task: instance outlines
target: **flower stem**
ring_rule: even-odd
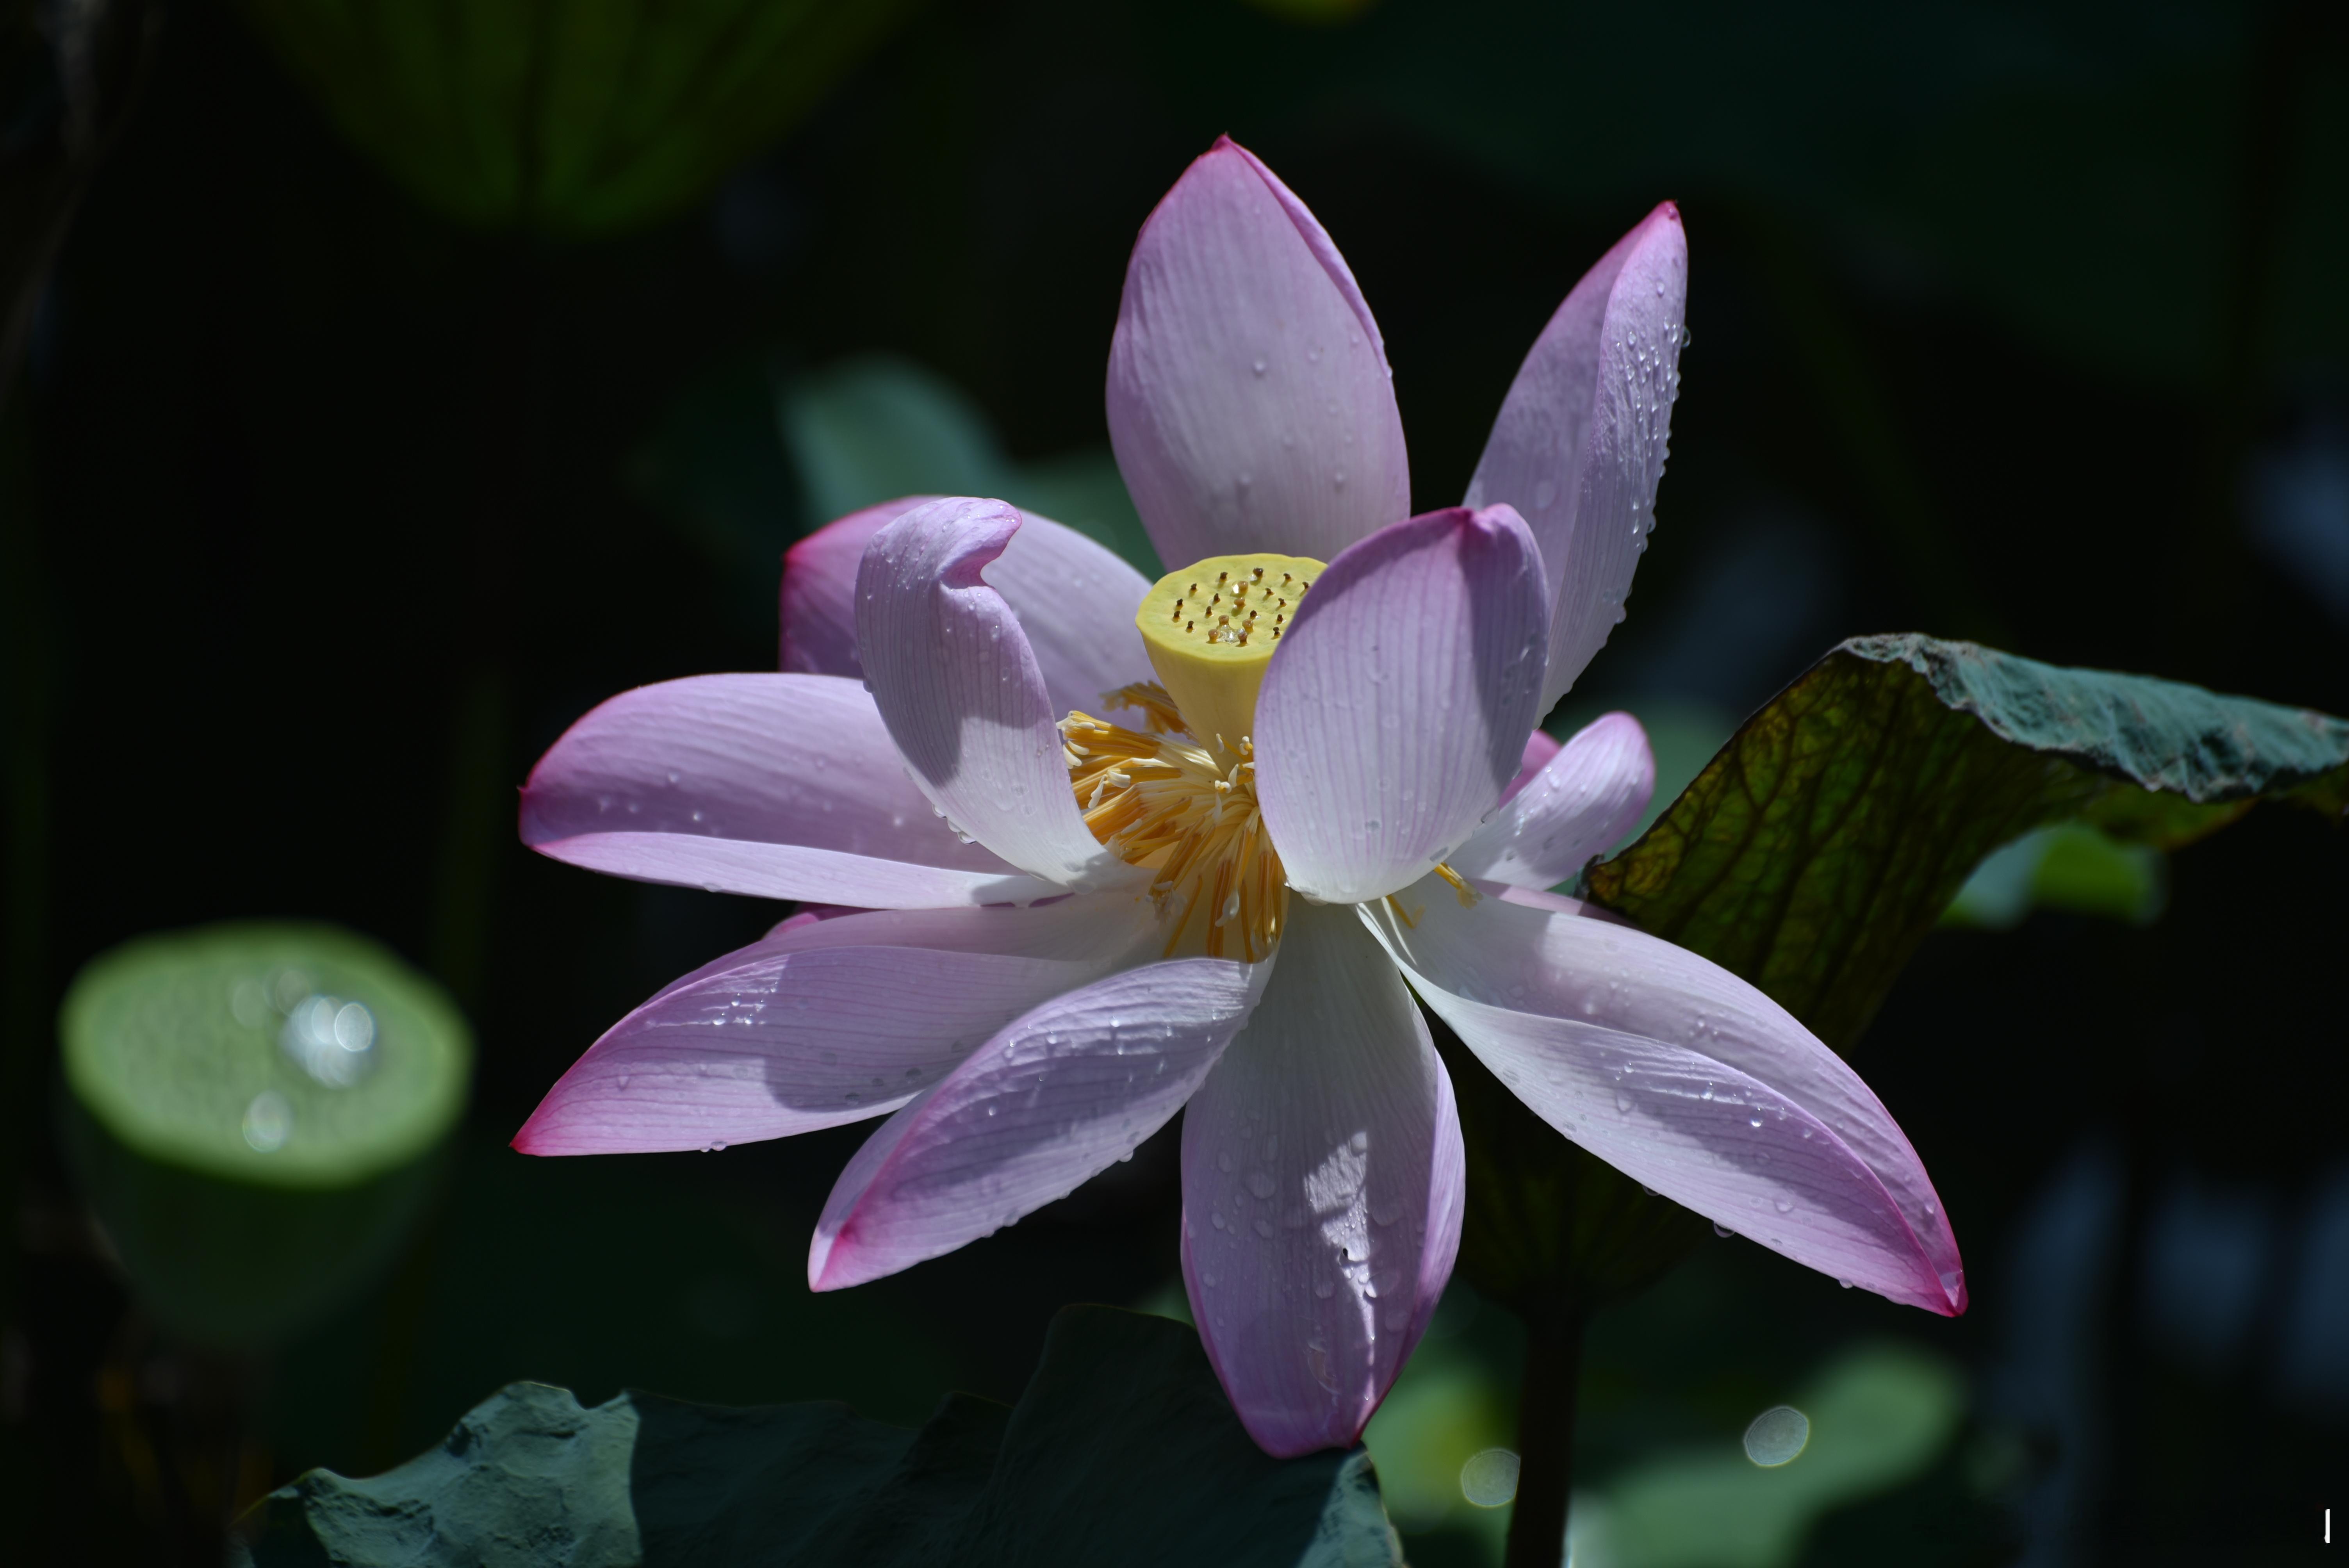
[[[1563,1557],[1572,1479],[1574,1434],[1584,1315],[1578,1305],[1569,1304],[1526,1318],[1527,1336],[1520,1394],[1517,1441],[1521,1468],[1506,1544],[1505,1568],[1558,1568]]]

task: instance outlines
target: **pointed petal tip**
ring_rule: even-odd
[[[546,1157],[563,1154],[567,1151],[559,1147],[560,1140],[550,1135],[550,1130],[544,1124],[545,1105],[543,1100],[509,1140],[509,1147],[521,1154],[534,1157]]]
[[[853,1268],[854,1244],[841,1246],[844,1233],[828,1232],[820,1227],[811,1236],[807,1274],[811,1292],[824,1293],[842,1289],[864,1283],[869,1276]]]
[[[1305,1417],[1291,1404],[1261,1397],[1245,1386],[1235,1394],[1235,1384],[1217,1337],[1203,1326],[1199,1330],[1201,1346],[1236,1416],[1257,1446],[1271,1457],[1283,1460],[1300,1457],[1327,1449],[1350,1447],[1360,1437],[1375,1409],[1361,1411],[1343,1436],[1338,1434],[1347,1424],[1337,1411],[1327,1411],[1319,1422]],[[1185,1218],[1178,1251],[1180,1265],[1195,1323],[1204,1326],[1203,1299],[1192,1243],[1189,1222]]]

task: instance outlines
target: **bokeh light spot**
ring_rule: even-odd
[[[290,1135],[293,1116],[292,1108],[285,1097],[274,1090],[264,1090],[254,1098],[247,1107],[241,1125],[244,1141],[258,1153],[273,1153],[283,1147]]]
[[[1521,1468],[1520,1457],[1515,1452],[1502,1448],[1490,1448],[1476,1453],[1464,1463],[1460,1477],[1461,1491],[1466,1501],[1476,1507],[1489,1509],[1500,1508],[1512,1502],[1516,1493]]]
[[[1764,1468],[1775,1468],[1790,1462],[1805,1451],[1810,1433],[1810,1422],[1804,1413],[1789,1406],[1776,1406],[1760,1413],[1748,1427],[1743,1439],[1745,1454],[1754,1464]]]

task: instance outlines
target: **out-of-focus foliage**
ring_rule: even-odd
[[[757,624],[771,625],[777,562],[793,539],[852,511],[908,494],[964,494],[998,498],[1086,532],[1154,579],[1162,569],[1107,448],[1082,448],[1038,461],[1020,463],[1008,456],[982,411],[968,396],[936,373],[901,358],[864,355],[806,376],[792,377],[762,362],[737,363],[698,380],[678,397],[630,467],[636,490],[693,538],[733,583],[752,594],[741,613]]]
[[[142,1295],[160,1318],[204,1343],[244,1346],[274,1340],[327,1308],[395,1247],[436,1181],[436,1151],[464,1109],[472,1052],[465,1024],[437,986],[373,944],[330,927],[238,924],[140,940],[91,963],[68,994],[62,1019],[68,1143],[98,1214]]]
[[[1637,844],[1589,872],[1597,900],[1754,982],[1833,1046],[1847,1047],[1862,1030],[1909,957],[1990,850],[2046,822],[2080,818],[2120,838],[2163,847],[2183,844],[2232,820],[2260,799],[2294,794],[2338,816],[2349,781],[2349,721],[2145,677],[2057,668],[1980,647],[1909,635],[1847,641],[1757,714]]]
[[[489,1562],[612,1568],[640,1563],[763,1563],[880,1568],[887,1564],[1214,1563],[1269,1568],[1366,1568],[1396,1561],[1373,1470],[1361,1449],[1274,1460],[1247,1439],[1216,1385],[1194,1330],[1156,1317],[1081,1306],[1057,1317],[1038,1371],[1016,1408],[952,1394],[918,1432],[864,1419],[836,1403],[727,1409],[628,1393],[589,1411],[563,1389],[518,1383],[469,1413],[440,1449],[369,1480],[316,1470],[265,1500],[244,1562],[258,1568],[326,1561],[365,1568],[435,1568]]]
[[[1992,852],[1977,866],[1942,915],[1942,924],[2008,929],[2019,923],[2033,907],[2091,914],[2142,926],[2158,917],[2167,899],[2167,861],[2161,850],[2148,844],[2121,842],[2084,823],[2068,822],[2038,829]]]
[[[463,1109],[472,1050],[465,1025],[439,986],[372,943],[328,926],[228,924],[139,940],[90,963],[68,995],[61,1019],[67,1080],[78,1100],[113,1134],[150,1158],[250,1184],[315,1191],[348,1185],[410,1161],[437,1144]]]
[[[908,7],[910,0],[484,0],[445,8],[385,0],[245,0],[243,10],[345,135],[429,205],[466,224],[579,238],[636,226],[675,213],[704,195],[731,167],[792,127]]]
[[[1847,641],[1754,715],[1633,845],[1588,873],[1593,898],[1755,982],[1839,1049],[1857,1038],[1912,954],[1989,855],[1985,882],[1959,911],[1981,923],[2017,920],[2032,900],[2143,922],[2160,910],[2159,852],[2226,825],[2261,799],[2296,796],[2337,816],[2349,781],[2349,722],[2146,677],[2061,669],[1974,646],[1910,635]],[[1471,1170],[1458,1271],[1480,1291],[1528,1318],[1598,1305],[1644,1289],[1703,1237],[1704,1222],[1558,1137],[1431,1017],[1454,1084]],[[2043,825],[2088,823],[2009,850],[2032,856],[2020,873],[1990,852]]]
[[[1400,1530],[1420,1532],[1447,1522],[1480,1522],[1461,1492],[1461,1470],[1475,1454],[1514,1441],[1508,1392],[1484,1365],[1454,1338],[1433,1336],[1417,1349],[1363,1436],[1375,1462],[1386,1507]],[[1458,1295],[1473,1303],[1475,1294],[1464,1289]]]
[[[1000,499],[1065,523],[1111,547],[1154,579],[1162,569],[1107,449],[1083,449],[1037,463],[1018,463],[1008,458],[978,406],[940,377],[903,360],[867,356],[849,361],[785,388],[777,407],[780,427],[801,480],[808,527],[893,497],[913,493],[968,494]]]
[[[1791,1401],[1809,1420],[1809,1439],[1794,1460],[1767,1468],[1729,1445],[1671,1453],[1624,1472],[1588,1501],[1577,1524],[1576,1562],[1612,1568],[1780,1568],[1795,1562],[1814,1524],[1829,1511],[1898,1486],[1925,1471],[1951,1444],[1964,1412],[1963,1377],[1947,1359],[1910,1346],[1889,1345],[1855,1349],[1823,1369]]]

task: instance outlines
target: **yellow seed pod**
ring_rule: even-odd
[[[1292,621],[1303,595],[1325,569],[1320,561],[1283,555],[1249,554],[1212,557],[1160,579],[1143,601],[1136,618],[1154,667],[1195,738],[1236,759],[1242,755],[1241,739],[1252,734],[1256,701],[1268,662]]]

